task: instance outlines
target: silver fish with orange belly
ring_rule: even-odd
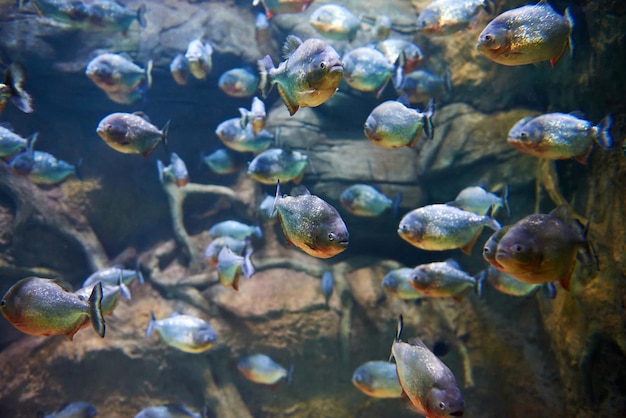
[[[343,75],[343,65],[338,54],[327,42],[315,38],[304,41],[294,35],[289,35],[283,48],[283,53],[286,59],[276,69],[269,55],[258,61],[260,76],[259,88],[266,98],[266,87],[277,84],[279,93],[292,116],[301,107],[315,107],[324,103],[335,93]]]
[[[567,8],[564,15],[558,14],[546,1],[542,0],[537,5],[529,5],[507,11],[498,16],[489,23],[478,37],[477,49],[491,60],[497,63],[509,66],[531,64],[547,60],[554,67],[568,47],[572,54],[573,48],[571,34],[574,22]]]

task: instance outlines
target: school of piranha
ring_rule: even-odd
[[[251,109],[239,108],[240,116],[223,121],[214,132],[225,146],[203,157],[204,164],[218,175],[239,172],[248,160],[247,174],[262,185],[276,185],[276,196],[267,196],[257,209],[262,223],[278,221],[287,242],[312,257],[327,259],[343,252],[349,245],[349,230],[338,209],[298,184],[287,196],[280,191],[290,182],[299,184],[310,162],[307,154],[280,146],[280,133],[266,130],[265,99],[274,86],[291,116],[303,107],[318,107],[334,95],[342,79],[353,89],[379,96],[385,88],[394,88],[399,98],[378,104],[363,123],[363,136],[381,148],[415,147],[418,141],[433,139],[436,100],[451,91],[450,74],[436,75],[418,68],[423,55],[418,45],[392,34],[418,32],[443,36],[467,28],[479,13],[493,13],[494,5],[487,0],[435,0],[419,13],[414,27],[398,26],[385,16],[356,16],[340,4],[325,4],[310,15],[310,23],[321,37],[302,40],[290,34],[284,42],[282,61],[277,66],[269,55],[259,58],[257,72],[235,67],[219,77],[219,87],[231,97],[251,97]],[[509,212],[506,187],[498,195],[475,185],[460,191],[455,200],[416,208],[401,216],[396,233],[411,246],[427,251],[460,250],[468,255],[485,227],[494,232],[483,245],[482,256],[489,266],[472,277],[453,259],[390,271],[381,282],[385,291],[407,301],[433,297],[460,298],[469,292],[480,294],[485,280],[503,293],[522,297],[543,289],[549,298],[558,290],[567,292],[576,263],[594,264],[593,248],[587,237],[587,228],[563,205],[546,214],[531,214],[512,224],[503,226],[494,218],[500,209]],[[73,293],[62,281],[28,276],[12,286],[2,298],[0,312],[13,326],[25,334],[42,336],[65,335],[70,341],[76,332],[91,326],[104,339],[106,316],[112,313],[120,296],[130,300],[129,284],[144,281],[140,268],[128,269],[116,266],[96,271]],[[367,396],[382,398],[408,398],[415,412],[430,418],[463,415],[465,402],[451,370],[418,338],[401,339],[402,321],[400,316],[396,337],[390,336],[392,361],[366,362],[354,372],[352,383]],[[478,36],[475,47],[488,59],[502,65],[544,65],[546,71],[574,48],[571,38],[574,23],[567,9],[561,15],[544,0],[495,15]],[[512,126],[506,141],[520,152],[548,160],[575,159],[584,164],[592,151],[612,149],[610,114],[596,124],[573,112],[524,117]],[[40,16],[86,31],[126,32],[131,25],[147,26],[145,5],[134,11],[112,1],[30,0],[19,8],[34,8]],[[203,259],[218,272],[220,282],[238,292],[240,275],[251,279],[255,273],[253,260],[255,239],[262,235],[262,228],[232,219],[213,225]],[[73,165],[35,148],[37,135],[25,139],[3,124],[0,128],[0,154],[16,176],[25,176],[36,184],[55,185],[72,175],[80,176],[80,163]],[[84,74],[114,102],[127,105],[143,99],[152,82],[152,61],[141,67],[124,54],[102,53],[88,63]],[[94,130],[108,146],[119,153],[149,156],[159,145],[168,146],[168,123],[159,128],[143,112],[106,114]],[[189,353],[200,353],[213,348],[219,336],[203,319],[177,313],[159,320],[152,315],[146,330],[146,339],[156,332],[163,343]],[[401,194],[389,198],[368,184],[353,184],[338,197],[343,210],[364,218],[390,213],[397,215]],[[176,83],[184,87],[190,76],[203,81],[212,70],[212,46],[204,39],[195,39],[171,61],[169,70]],[[14,63],[5,70],[0,90],[0,112],[9,102],[27,114],[35,110],[36,100],[25,91],[25,63]],[[238,370],[250,381],[274,386],[282,379],[290,380],[293,367],[285,368],[261,352],[239,359]],[[255,0],[254,6],[264,7],[256,20],[257,41],[264,39],[274,14],[303,12],[314,0]],[[184,188],[190,182],[185,162],[173,151],[168,165],[157,160],[158,180]],[[135,417],[202,416],[179,405],[149,406]],[[353,40],[358,30],[370,30],[376,42],[354,48],[340,56],[329,40]],[[94,406],[78,401],[47,417],[96,416]],[[327,300],[333,290],[333,277],[327,271],[320,282]]]

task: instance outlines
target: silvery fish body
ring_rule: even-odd
[[[271,19],[273,15],[285,13],[297,13],[304,12],[308,7],[314,0],[253,0],[253,5],[255,6],[259,4],[262,4],[265,10],[267,19]]]
[[[490,217],[479,215],[444,204],[434,204],[415,209],[403,217],[399,224],[398,233],[405,241],[418,248],[426,250],[437,251],[461,248],[466,252],[470,251],[477,237],[485,226],[497,231],[500,227],[499,223]]]
[[[375,44],[375,48],[384,54],[390,64],[394,65],[398,62],[402,63],[402,70],[405,75],[414,70],[420,63],[424,57],[422,51],[416,44],[401,38],[389,38]]]
[[[466,28],[473,21],[475,21],[480,11],[489,8],[488,0],[435,0],[421,10],[417,20],[417,30],[439,35],[449,35]]]
[[[297,151],[274,148],[266,150],[257,155],[248,165],[248,175],[255,180],[263,184],[273,185],[280,181],[284,183],[291,181],[298,184],[304,176],[304,171],[309,161],[309,157],[301,152]]]
[[[246,241],[233,238],[229,236],[223,236],[217,238],[210,242],[206,248],[204,253],[204,257],[205,261],[215,266],[217,265],[218,261],[218,256],[220,252],[223,247],[227,247],[231,250],[237,255],[241,255],[247,245]]]
[[[434,134],[432,119],[434,112],[434,102],[431,101],[427,110],[420,112],[417,109],[409,108],[399,101],[391,100],[382,103],[374,108],[368,117],[364,125],[364,135],[376,145],[385,148],[414,147],[423,132],[428,139],[432,139]]]
[[[145,408],[138,413],[134,418],[202,418],[202,415],[188,410],[186,406],[181,404],[170,404],[164,405],[152,406]]]
[[[526,296],[537,292],[542,286],[538,284],[530,284],[519,281],[512,276],[503,272],[499,271],[494,267],[490,265],[487,270],[485,276],[486,280],[496,289],[500,292],[508,295],[521,297],[522,296]]]
[[[34,151],[32,155],[33,161],[33,165],[28,177],[33,183],[50,185],[60,183],[72,174],[76,175],[76,166],[70,164],[64,161],[58,159],[51,154],[41,151]]]
[[[326,270],[323,274],[321,281],[321,288],[327,305],[332,294],[334,286],[334,280],[332,272]]]
[[[202,158],[203,162],[214,172],[218,174],[231,174],[237,171],[241,164],[235,154],[227,149],[221,148]]]
[[[146,70],[131,62],[125,55],[106,53],[98,56],[88,63],[85,72],[88,78],[94,82],[101,89],[108,93],[118,93],[129,92],[139,87],[147,89],[151,86],[152,80],[151,76],[152,64],[149,60]]]
[[[254,236],[260,239],[263,236],[261,228],[257,226],[248,225],[234,220],[228,220],[214,224],[209,230],[210,237],[215,238],[227,236],[240,240],[245,240],[246,238]]]
[[[542,0],[537,5],[529,5],[506,11],[491,21],[479,35],[477,46],[478,50],[491,60],[497,63],[509,66],[529,64],[549,60],[552,66],[556,64],[568,46],[572,52],[573,44],[570,37],[574,23],[567,8],[564,16],[557,13],[546,1]]]
[[[393,200],[380,192],[373,187],[365,184],[355,184],[345,189],[341,194],[339,199],[342,206],[351,213],[358,216],[370,217],[374,217],[378,216],[388,209],[393,209],[396,213],[401,197],[401,193]]]
[[[424,298],[424,295],[418,291],[410,284],[412,276],[413,270],[412,268],[399,268],[388,272],[382,280],[381,285],[387,292],[401,299],[408,300],[415,300]]]
[[[101,120],[97,128],[97,133],[110,147],[119,152],[130,154],[138,153],[145,157],[149,156],[152,152],[161,142],[167,145],[167,135],[169,127],[169,122],[160,130],[155,126],[142,117],[136,114],[122,113],[113,113]]]
[[[378,98],[387,84],[393,78],[396,73],[396,68],[387,58],[383,53],[378,50],[371,47],[360,47],[350,51],[343,56],[343,62],[344,78],[348,85],[358,91],[371,92],[376,92]]]
[[[46,415],[41,414],[41,418],[94,418],[97,414],[97,410],[95,406],[90,403],[78,401],[70,403],[62,407],[56,411],[50,414]]]
[[[212,71],[212,55],[213,51],[210,43],[203,43],[201,39],[195,39],[189,43],[185,55],[191,74],[197,79],[202,80],[206,79],[206,76]]]
[[[252,73],[250,69],[244,68],[234,68],[223,73],[218,80],[218,86],[223,92],[232,97],[241,98],[253,96],[257,88],[259,80],[256,74]]]
[[[233,150],[239,152],[251,152],[258,153],[268,148],[274,141],[274,136],[268,131],[263,129],[256,135],[254,135],[252,125],[248,124],[244,127],[241,126],[241,118],[231,118],[219,124],[215,132],[224,145]]]
[[[428,297],[459,297],[475,288],[479,294],[480,290],[477,279],[471,276],[461,269],[457,262],[453,260],[447,260],[443,262],[434,262],[420,265],[414,268],[411,274],[410,283],[417,291]]]
[[[4,127],[5,126],[0,126],[0,157],[9,157],[27,148],[28,144],[28,140],[18,135],[11,130]]]
[[[401,398],[403,390],[399,382],[396,370],[396,365],[387,361],[369,361],[358,367],[353,374],[352,379],[352,383],[362,392],[370,397],[379,398]]]
[[[260,74],[259,86],[265,98],[267,86],[271,87],[276,84],[280,95],[291,116],[301,107],[315,107],[321,105],[335,93],[343,75],[342,61],[336,51],[325,41],[313,38],[303,41],[294,35],[289,35],[283,48],[285,60],[275,69],[271,57],[267,55],[257,62]]]
[[[242,272],[246,278],[250,279],[256,272],[251,260],[252,249],[248,246],[245,252],[245,256],[241,256],[232,251],[228,246],[222,246],[217,257],[217,268],[218,278],[223,285],[232,287],[237,292],[239,288],[239,277]]]
[[[318,33],[327,38],[337,40],[346,40],[353,41],[360,26],[360,19],[346,8],[342,6],[334,4],[325,4],[315,10],[309,17],[309,22]]]
[[[188,315],[181,315],[175,314],[167,318],[156,320],[152,312],[146,332],[146,339],[156,330],[164,343],[185,352],[194,353],[200,353],[212,348],[217,341],[217,335],[208,322],[199,318]]]
[[[249,380],[258,383],[271,385],[276,383],[283,378],[288,378],[289,374],[287,370],[268,356],[263,354],[254,354],[240,359],[237,366],[241,374]]]
[[[533,117],[527,117],[517,122],[509,132],[507,143],[522,152],[541,158],[553,160],[575,158],[584,164],[593,147],[594,142],[599,144],[606,150],[612,149],[613,141],[610,132],[612,121],[611,116],[607,116],[596,126],[591,122],[571,114],[557,113],[551,113]]]
[[[103,286],[116,286],[120,277],[125,286],[130,286],[136,278],[140,284],[144,283],[143,276],[139,270],[134,270],[124,269],[118,266],[103,268],[90,275],[83,283],[83,288],[93,286],[99,282],[102,282]]]
[[[436,75],[426,70],[416,70],[404,75],[402,82],[397,88],[399,94],[406,94],[410,103],[424,103],[433,98],[437,100],[443,98],[452,90],[451,75],[449,71],[442,76]]]
[[[170,64],[170,72],[175,82],[179,85],[186,85],[187,83],[190,72],[189,65],[187,60],[183,54],[177,54],[173,59]]]
[[[507,189],[505,189],[504,197],[499,197],[479,186],[472,186],[461,190],[453,202],[447,202],[447,205],[454,206],[470,212],[485,216],[490,212],[490,216],[495,216],[499,209],[504,207],[510,215],[510,212],[507,199],[508,195]]]

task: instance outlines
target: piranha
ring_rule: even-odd
[[[8,290],[0,302],[0,310],[4,317],[17,329],[27,334],[39,336],[60,335],[66,335],[69,340],[73,339],[74,334],[90,321],[97,334],[103,338],[105,334],[105,322],[101,311],[102,287],[100,283],[96,284],[87,300],[73,293],[54,280],[36,277],[29,277],[19,281]]]
[[[95,406],[90,403],[86,402],[79,401],[63,405],[51,414],[46,415],[42,412],[37,415],[38,418],[94,418],[97,414],[97,410]]]
[[[245,251],[245,255],[241,256],[232,251],[228,246],[222,246],[217,257],[217,270],[218,278],[223,285],[232,287],[237,292],[239,288],[239,277],[242,272],[246,278],[249,279],[255,274],[256,270],[251,260],[252,248],[248,245]]]
[[[297,13],[304,12],[314,0],[253,0],[252,4],[255,6],[262,5],[265,11],[267,19],[271,19],[275,14],[290,13]]]
[[[325,302],[327,306],[333,291],[334,285],[334,280],[333,275],[331,271],[327,271],[323,273],[321,281],[321,286],[323,297],[324,295]]]
[[[269,55],[258,61],[260,76],[259,88],[262,92],[263,99],[267,96],[267,86],[272,87],[276,84],[281,97],[291,116],[301,107],[315,107],[321,105],[335,93],[343,75],[343,66],[339,55],[327,42],[315,38],[304,41],[293,35],[288,35],[283,48],[283,54],[285,59],[276,69]]]
[[[379,98],[387,85],[393,78],[393,84],[397,85],[401,84],[403,67],[401,60],[397,63],[392,64],[382,52],[372,47],[360,47],[350,51],[343,56],[343,75],[345,80],[349,86],[356,90],[366,92],[376,92],[376,98]]]
[[[249,152],[258,153],[266,149],[274,143],[274,135],[264,129],[255,135],[251,123],[241,127],[241,118],[231,118],[219,124],[215,132],[224,145],[233,150],[239,152]]]
[[[368,396],[376,398],[401,398],[403,390],[398,379],[395,364],[384,361],[369,361],[358,367],[353,374],[352,381],[355,387]]]
[[[177,54],[173,59],[170,64],[170,72],[175,82],[179,85],[183,86],[187,84],[189,75],[190,73],[189,64],[187,60],[183,54]]]
[[[334,4],[325,4],[318,8],[310,15],[309,20],[310,25],[319,33],[326,38],[337,40],[347,40],[351,42],[355,39],[357,32],[360,28],[361,23],[359,18],[356,16],[345,7]]]
[[[464,401],[453,373],[419,338],[415,337],[406,342],[401,340],[402,324],[402,316],[400,316],[394,341],[391,350],[391,359],[395,359],[397,376],[403,391],[408,397],[413,405],[419,413],[429,418],[443,418],[451,416],[463,416],[464,410]]]
[[[410,103],[424,103],[432,98],[437,99],[445,98],[452,90],[451,74],[449,70],[442,76],[436,75],[426,70],[415,70],[405,75],[401,83],[397,88],[398,94],[405,95]]]
[[[493,217],[495,216],[499,209],[503,207],[509,216],[511,214],[508,202],[508,187],[505,187],[501,198],[479,186],[471,186],[461,190],[454,201],[447,202],[446,204],[455,207],[484,216],[488,214]]]
[[[179,187],[183,187],[189,183],[189,175],[185,162],[175,153],[171,153],[170,158],[170,165],[166,166],[159,160],[157,161],[157,165],[160,183],[172,181]]]
[[[226,174],[231,174],[237,171],[241,167],[241,162],[237,154],[228,149],[220,148],[210,154],[201,156],[202,160],[211,170],[217,174],[225,175]]]
[[[97,133],[110,147],[119,152],[129,154],[140,154],[147,158],[152,152],[161,142],[167,147],[167,137],[170,121],[166,123],[162,130],[160,130],[148,121],[143,113],[139,112],[134,114],[126,113],[112,113],[101,120],[97,128]]]
[[[241,358],[237,365],[238,370],[244,377],[253,382],[269,385],[276,385],[281,379],[286,378],[288,386],[290,385],[293,371],[293,366],[288,370],[283,367],[268,356],[264,354],[255,354]]]
[[[143,409],[133,418],[206,418],[205,415],[191,411],[183,404],[169,404],[167,405],[163,405],[151,406]]]
[[[413,270],[412,268],[400,268],[389,271],[384,277],[381,283],[381,285],[385,291],[401,299],[408,300],[414,300],[423,299],[424,295],[413,287],[410,283]]]
[[[573,46],[571,34],[574,23],[568,9],[565,9],[565,16],[559,14],[544,0],[534,5],[528,5],[510,10],[503,13],[491,21],[479,35],[477,49],[489,59],[503,65],[511,66],[531,64],[547,60],[554,67],[567,48],[572,54]]]
[[[394,65],[398,62],[402,63],[402,71],[405,75],[413,71],[420,64],[424,57],[420,48],[415,44],[409,41],[399,38],[390,38],[376,43],[375,48],[384,54],[390,64]]]
[[[556,289],[552,283],[544,283],[543,285],[535,284],[530,284],[522,282],[509,275],[498,270],[491,265],[487,269],[483,270],[482,277],[492,285],[497,290],[502,293],[512,296],[521,297],[533,294],[542,289],[547,296],[548,297],[553,299],[556,295]]]
[[[114,310],[117,305],[120,295],[124,297],[127,300],[131,301],[131,294],[129,289],[123,282],[121,276],[119,276],[117,285],[113,286],[109,285],[103,285],[102,290],[101,311],[103,316],[108,316],[112,315]],[[94,285],[80,288],[74,293],[86,300],[93,290]]]
[[[12,160],[11,165],[19,174],[25,174],[29,180],[36,184],[50,185],[57,184],[63,181],[72,174],[79,178],[81,177],[78,171],[80,163],[73,165],[58,159],[50,153],[39,151],[32,151],[32,154],[28,151],[17,156]],[[26,174],[23,170],[16,168],[24,164],[18,160],[22,158],[32,158],[32,163],[25,163],[31,168]]]
[[[32,113],[34,110],[32,104],[32,97],[22,88],[26,78],[26,71],[22,65],[14,62],[5,70],[2,83],[0,83],[0,112],[3,111],[8,101],[10,101],[20,110],[25,113]]]
[[[243,98],[252,96],[256,91],[259,79],[249,68],[234,68],[223,73],[218,80],[218,86],[223,92],[232,97]]]
[[[336,209],[318,196],[311,195],[306,188],[300,188],[291,196],[280,196],[280,182],[278,182],[274,206],[278,213],[278,219],[287,242],[294,245],[309,255],[319,258],[329,258],[346,250],[349,243],[349,234],[346,226]]]
[[[482,292],[482,280],[478,280],[483,276],[473,277],[463,271],[455,260],[450,259],[443,262],[434,262],[420,265],[414,268],[411,274],[409,283],[419,292],[428,297],[452,297],[458,299],[473,289],[480,296]]]
[[[434,100],[430,101],[427,110],[420,112],[419,110],[410,108],[400,101],[391,100],[382,103],[373,109],[367,119],[364,125],[364,135],[376,145],[385,148],[397,148],[405,146],[413,148],[423,132],[428,139],[433,139],[434,131],[432,120],[434,113]]]
[[[258,97],[254,97],[252,103],[250,111],[244,108],[239,108],[241,116],[241,127],[244,128],[249,124],[251,125],[253,133],[256,136],[264,129],[266,121],[267,116],[264,102],[259,99]]]
[[[243,240],[236,239],[229,236],[224,236],[214,239],[206,248],[204,254],[204,260],[208,263],[212,265],[217,266],[218,260],[218,256],[220,252],[223,247],[227,247],[233,252],[238,255],[241,255],[248,244],[248,242]],[[272,201],[273,203],[273,196]]]
[[[304,175],[304,171],[309,162],[309,157],[298,151],[275,148],[263,151],[259,154],[249,163],[247,172],[250,177],[263,184],[269,185],[276,184],[277,181],[286,182],[293,181],[296,185],[301,181]]]
[[[116,54],[106,53],[97,56],[87,65],[85,73],[88,78],[101,89],[114,98],[122,97],[124,93],[131,93],[137,88],[143,95],[152,84],[152,78],[151,73],[153,65],[151,59],[144,69],[135,64],[126,56],[122,54]]]
[[[245,240],[245,239],[253,236],[257,238],[262,238],[263,234],[261,228],[258,226],[252,226],[233,220],[227,220],[214,224],[209,230],[209,236],[212,238],[227,236],[240,240]]]
[[[415,209],[404,216],[399,224],[398,233],[401,238],[418,248],[426,250],[439,251],[460,248],[469,255],[484,226],[488,227],[496,231],[500,229],[500,224],[491,217],[483,216],[444,204],[434,204]]]
[[[590,121],[580,118],[574,114],[550,113],[535,117],[529,116],[517,122],[509,132],[507,143],[519,151],[541,158],[553,160],[574,158],[581,163],[585,164],[593,148],[595,142],[607,151],[613,147],[613,139],[610,133],[613,118],[609,114],[596,126]]]
[[[205,43],[200,39],[195,39],[189,43],[185,55],[191,74],[197,79],[202,80],[206,79],[206,76],[212,71],[212,57],[213,49],[209,42]]]
[[[508,274],[522,282],[530,284],[539,284],[558,281],[567,291],[575,265],[577,256],[580,251],[585,263],[591,263],[593,252],[587,239],[585,230],[579,222],[570,218],[566,206],[560,206],[548,214],[532,214],[509,226],[505,232],[492,237],[488,240],[483,249],[483,258],[498,270]]]
[[[417,19],[417,30],[436,35],[449,35],[457,32],[475,24],[479,14],[483,10],[489,12],[495,9],[494,0],[435,0],[422,9]]]
[[[101,269],[90,275],[83,283],[83,288],[89,287],[93,286],[99,282],[102,282],[103,286],[114,286],[118,285],[118,281],[120,277],[124,285],[129,286],[136,280],[142,285],[144,282],[144,278],[138,266],[136,270],[124,269],[119,266],[114,266]]]
[[[0,157],[9,157],[17,153],[26,149],[29,143],[29,139],[24,138],[12,131],[13,130],[1,125],[0,126]]]
[[[351,213],[358,216],[371,217],[375,217],[380,215],[386,210],[391,209],[396,216],[402,197],[402,193],[398,193],[393,200],[383,194],[370,185],[362,184],[355,184],[345,189],[341,194],[339,199],[342,206]]]
[[[192,316],[179,314],[175,312],[168,318],[157,320],[151,311],[150,320],[146,332],[146,338],[150,337],[155,330],[158,333],[164,343],[185,352],[194,353],[201,353],[213,347],[217,341],[217,336],[210,324],[199,318]]]

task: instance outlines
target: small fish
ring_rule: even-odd
[[[497,270],[496,268],[491,265],[483,271],[484,278],[496,289],[500,292],[512,296],[521,297],[530,295],[535,293],[541,289],[543,289],[547,296],[554,299],[556,293],[553,283],[544,283],[543,285],[535,284],[530,284],[522,282],[507,274]]]
[[[183,187],[189,183],[189,175],[185,162],[175,153],[171,153],[170,158],[170,166],[165,166],[159,159],[157,162],[157,166],[159,175],[159,179],[161,183],[172,181],[179,187]]]
[[[595,141],[606,150],[610,150],[613,146],[613,139],[610,133],[613,118],[608,114],[596,127],[592,122],[578,117],[573,114],[555,113],[550,113],[534,117],[527,117],[517,122],[509,132],[507,143],[519,151],[541,158],[553,160],[574,158],[585,165]]]
[[[239,152],[249,152],[258,153],[266,149],[274,143],[274,135],[264,129],[260,131],[257,135],[254,135],[252,125],[248,124],[244,127],[241,126],[241,118],[231,118],[219,124],[215,132],[224,145],[233,150]]]
[[[284,183],[291,181],[297,184],[301,181],[304,175],[304,171],[309,162],[309,157],[299,151],[287,150],[276,148],[263,151],[259,154],[249,163],[247,172],[250,177],[263,184],[272,185],[280,181]]]
[[[170,404],[166,405],[152,406],[145,408],[138,413],[134,418],[203,418],[202,414],[195,413],[191,411],[183,404]]]
[[[483,216],[444,204],[434,204],[415,209],[404,216],[400,222],[398,232],[401,238],[418,248],[433,251],[439,251],[460,248],[465,252],[469,254],[483,227],[488,227],[496,231],[500,229],[500,224],[495,220],[487,216]]]
[[[413,270],[412,268],[399,268],[388,272],[382,280],[381,285],[387,292],[401,299],[408,300],[414,300],[423,299],[424,295],[413,287],[410,283]]]
[[[411,339],[407,342],[401,341],[402,323],[402,317],[400,315],[396,335],[391,350],[391,357],[395,359],[397,376],[404,393],[407,395],[417,412],[429,418],[443,418],[451,416],[463,416],[464,408],[464,401],[454,376],[450,369],[436,356],[432,353],[420,339],[416,337]]]
[[[500,208],[504,207],[510,217],[510,210],[508,202],[508,187],[504,187],[503,196],[501,197],[487,191],[483,187],[477,186],[464,188],[457,196],[454,201],[448,202],[445,204],[484,216],[488,214],[493,217],[495,216]]]
[[[157,320],[152,312],[150,314],[150,321],[146,330],[146,338],[149,338],[154,331],[158,333],[162,341],[166,344],[185,352],[194,353],[201,353],[213,347],[217,341],[217,336],[210,324],[199,318],[192,316],[174,313],[168,318]]]
[[[391,38],[375,43],[375,49],[376,49],[384,54],[390,64],[394,65],[398,62],[402,63],[402,70],[405,75],[413,71],[420,64],[424,57],[420,48],[412,42],[399,38]]]
[[[457,32],[475,24],[479,13],[483,10],[489,11],[494,9],[493,0],[434,0],[424,8],[421,11],[417,19],[417,23],[416,30],[435,35],[449,35]]]
[[[372,29],[372,31],[376,39],[380,41],[386,40],[390,36],[392,28],[392,22],[388,15],[376,15]]]
[[[275,198],[269,195],[265,195],[264,199],[262,200],[257,209],[257,217],[260,222],[269,224],[275,222],[277,214],[273,207]]]
[[[29,277],[19,281],[7,291],[0,303],[0,310],[5,318],[17,329],[27,334],[39,336],[60,335],[66,335],[69,340],[73,339],[74,334],[90,321],[97,334],[104,338],[105,330],[105,322],[101,311],[102,287],[100,283],[95,285],[87,301],[71,292],[53,280],[35,277]]]
[[[322,293],[324,296],[326,305],[328,306],[328,303],[332,294],[334,285],[334,280],[332,272],[326,270],[323,274],[321,281],[321,285]]]
[[[241,115],[241,127],[245,128],[246,125],[250,124],[254,135],[258,135],[265,127],[266,119],[267,117],[264,102],[259,99],[258,97],[254,97],[252,103],[250,111],[244,108],[239,108]]]
[[[342,206],[351,213],[358,216],[371,217],[375,217],[380,215],[388,209],[392,209],[394,216],[397,212],[402,196],[399,192],[393,200],[389,198],[371,186],[364,184],[355,184],[345,189],[341,194],[339,199]]]
[[[565,9],[565,16],[559,14],[544,0],[534,5],[528,5],[506,11],[491,21],[480,34],[476,46],[479,51],[489,59],[500,64],[510,66],[532,64],[547,60],[554,67],[565,51],[569,46],[570,54],[573,50],[573,43],[571,39],[571,34],[574,23],[568,9]]]
[[[434,74],[426,70],[415,70],[405,75],[401,83],[397,88],[398,94],[405,94],[410,103],[424,103],[433,98],[438,100],[446,97],[452,90],[451,74],[449,70],[441,77]]]
[[[429,101],[428,109],[423,112],[408,107],[399,101],[390,100],[382,103],[374,108],[368,117],[364,125],[364,135],[376,145],[385,148],[397,148],[405,146],[414,148],[422,132],[428,139],[432,139],[434,135],[434,130],[432,119],[434,112],[434,100]]]
[[[63,405],[54,412],[50,414],[46,415],[42,412],[38,413],[38,418],[91,418],[97,416],[97,410],[95,406],[90,403],[86,402],[79,401]]]
[[[138,114],[120,113],[112,113],[101,120],[97,128],[97,133],[110,147],[119,152],[127,154],[138,153],[147,158],[157,146],[162,142],[167,148],[167,137],[169,126],[169,120],[165,125],[162,130],[160,130]]]
[[[371,47],[360,47],[350,51],[343,56],[343,75],[345,80],[349,86],[356,90],[366,92],[376,92],[376,98],[380,97],[386,86],[390,80],[394,79],[394,85],[399,84],[401,79],[402,67],[401,65],[397,67],[393,64],[389,62],[388,58],[380,51]]]
[[[107,285],[103,285],[102,290],[101,311],[103,316],[108,316],[112,315],[120,296],[121,296],[130,301],[131,299],[131,294],[129,289],[123,282],[121,277],[119,276],[117,285],[113,286]],[[94,286],[89,286],[76,290],[75,294],[81,297],[85,300],[87,299],[93,290]]]
[[[0,125],[0,157],[9,157],[21,151],[25,150],[28,146],[29,140],[20,136],[12,131],[12,130]]]
[[[314,0],[253,0],[252,5],[257,7],[260,3],[265,10],[267,19],[271,19],[275,14],[290,13],[297,13],[304,12]]]
[[[293,196],[280,196],[280,183],[278,183],[274,206],[278,212],[278,218],[285,237],[288,243],[294,245],[309,255],[319,258],[328,258],[336,255],[346,250],[349,243],[349,234],[346,226],[337,210],[318,196],[312,195],[305,189]]]
[[[310,25],[319,33],[326,38],[337,40],[349,40],[351,43],[355,38],[361,24],[360,19],[351,12],[345,7],[334,4],[325,4],[318,8],[310,15],[309,20]]]
[[[428,297],[451,297],[458,298],[473,290],[480,296],[482,292],[482,280],[478,280],[479,277],[473,277],[463,271],[455,260],[450,259],[443,262],[434,262],[420,265],[414,268],[410,277],[410,284],[419,292]]]
[[[205,250],[204,254],[204,258],[206,262],[212,265],[217,266],[218,260],[218,256],[220,252],[223,247],[227,247],[233,252],[238,255],[241,255],[248,244],[247,241],[236,239],[229,236],[222,236],[215,239],[209,243]],[[273,203],[273,196],[272,201]]]
[[[107,93],[127,93],[137,89],[144,91],[151,87],[152,83],[152,78],[151,73],[153,65],[151,59],[147,64],[145,70],[132,62],[126,55],[106,53],[98,56],[89,62],[86,68],[85,74],[94,84]]]
[[[0,113],[4,110],[7,102],[10,101],[20,110],[25,113],[32,113],[34,110],[32,104],[32,97],[22,88],[26,78],[26,72],[24,68],[21,64],[14,62],[5,70],[2,83],[0,83]]]
[[[78,166],[81,164],[73,165],[58,159],[56,157],[49,153],[41,151],[33,151],[31,155],[32,161],[32,165],[30,170],[27,175],[30,181],[36,184],[50,185],[57,184],[63,181],[72,174],[80,178],[80,174],[78,172]]]
[[[241,98],[253,96],[257,88],[259,79],[249,68],[234,68],[223,73],[218,80],[218,86],[223,92],[232,97]]]
[[[574,270],[577,254],[582,251],[586,263],[593,255],[581,224],[569,218],[566,206],[560,206],[548,214],[535,214],[527,216],[514,224],[509,226],[504,233],[496,234],[489,239],[483,249],[483,258],[497,269],[512,276],[519,281],[530,284],[539,284],[558,281],[568,291],[571,277]]]
[[[212,57],[213,49],[209,42],[203,43],[201,39],[195,39],[189,43],[185,55],[191,74],[197,79],[202,80],[206,79],[206,76],[212,71]]]
[[[379,398],[401,398],[403,390],[398,379],[395,364],[384,361],[369,361],[358,367],[353,374],[352,379],[352,383],[362,392],[370,397]]]
[[[241,162],[239,159],[237,154],[228,149],[220,148],[210,154],[202,157],[202,161],[214,172],[222,175],[235,173],[241,166]]]
[[[187,84],[190,72],[189,65],[187,60],[183,54],[177,54],[173,59],[170,64],[170,72],[175,82],[179,85],[183,86]]]
[[[283,48],[283,52],[285,59],[276,69],[269,55],[258,61],[260,76],[259,87],[265,99],[267,86],[271,87],[276,84],[280,95],[292,116],[301,107],[315,107],[321,105],[335,93],[343,75],[343,66],[340,58],[336,51],[325,41],[313,38],[304,41],[293,35],[289,35]]]
[[[263,234],[261,228],[258,226],[252,226],[233,220],[227,220],[214,224],[209,230],[209,236],[212,238],[227,236],[240,240],[244,240],[250,237],[262,238]]]
[[[217,268],[218,278],[223,285],[232,287],[237,292],[239,288],[239,277],[242,272],[246,278],[249,279],[255,274],[256,270],[251,260],[252,248],[248,246],[243,257],[238,255],[227,246],[223,246],[220,250],[217,259]]]
[[[136,270],[123,269],[121,266],[114,266],[101,269],[90,275],[83,283],[82,287],[84,288],[93,286],[101,281],[103,286],[116,286],[120,277],[123,283],[127,286],[130,286],[136,279],[140,284],[144,284],[144,278],[138,266]]]
[[[272,385],[277,384],[281,379],[286,378],[289,385],[290,383],[293,370],[293,365],[289,371],[276,362],[271,358],[264,354],[254,354],[240,359],[237,366],[240,373],[249,380],[258,383]]]

